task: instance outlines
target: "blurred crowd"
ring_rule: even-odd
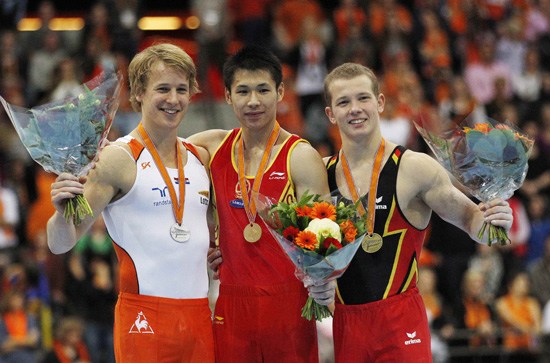
[[[164,39],[180,44],[195,58],[202,92],[192,100],[194,104],[224,104],[221,68],[227,54],[243,44],[260,44],[272,48],[284,63],[285,97],[278,107],[278,120],[283,127],[308,139],[324,157],[339,149],[339,135],[324,116],[323,81],[327,72],[343,62],[357,62],[372,68],[378,76],[387,101],[381,122],[383,136],[412,150],[430,152],[412,123],[420,119],[432,122],[470,117],[480,121],[487,117],[514,124],[535,140],[525,183],[510,200],[515,219],[510,236],[512,245],[487,247],[474,243],[465,233],[434,216],[420,260],[419,286],[426,303],[433,330],[434,361],[472,361],[472,356],[522,362],[538,361],[550,363],[550,0],[255,0],[195,0],[187,2],[184,11],[199,17],[200,27],[181,36],[162,35]],[[0,110],[0,362],[70,362],[71,356],[80,356],[82,362],[112,362],[112,336],[113,308],[117,293],[116,256],[101,218],[71,253],[57,257],[48,251],[44,226],[54,210],[50,202],[50,185],[54,178],[31,160],[2,107]],[[105,70],[118,69],[124,73],[130,58],[145,45],[160,39],[138,29],[136,21],[148,11],[145,0],[97,0],[84,10],[85,24],[81,31],[53,31],[47,26],[57,14],[55,1],[41,1],[31,14],[41,19],[41,27],[34,31],[17,31],[17,23],[28,14],[27,2],[2,0],[0,6],[0,95],[10,104],[28,108],[80,94],[80,85]],[[139,119],[128,103],[127,86],[122,89],[119,108],[109,139],[133,129]]]

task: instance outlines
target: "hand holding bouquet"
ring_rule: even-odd
[[[526,176],[528,165],[528,157],[534,142],[512,125],[498,122],[489,118],[483,123],[474,123],[469,117],[459,123],[431,124],[420,119],[414,124],[439,161],[470,193],[483,203],[496,198],[509,199],[522,184]],[[490,225],[485,222],[477,235],[481,241],[486,231],[488,235],[488,246],[496,241],[503,245],[507,244],[509,240],[505,230],[501,227]]]
[[[360,216],[357,210],[357,204],[345,205],[341,203],[334,205],[321,199],[319,195],[310,194],[306,192],[299,201],[292,203],[279,202],[275,204],[266,197],[261,195],[257,197],[257,205],[260,206],[259,213],[266,223],[270,231],[296,267],[296,276],[303,282],[305,286],[320,285],[338,278],[343,274],[361,243],[362,239],[366,233],[365,218]],[[318,321],[332,315],[327,306],[319,304],[310,296],[302,310],[302,317],[310,320],[314,317]]]
[[[10,104],[0,97],[0,101],[4,107],[22,142],[32,158],[47,171],[59,174],[67,172],[77,176],[84,176],[89,170],[102,142],[106,139],[118,106],[118,98],[122,77],[118,72],[107,75],[103,73],[81,86],[83,92],[77,97],[49,103],[29,109],[16,106]],[[67,202],[64,215],[68,223],[71,219],[75,225],[79,224],[86,215],[93,215],[91,208],[83,195],[78,195]]]

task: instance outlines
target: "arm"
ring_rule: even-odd
[[[328,184],[327,174],[325,166],[321,157],[315,149],[307,143],[301,142],[294,149],[291,155],[290,166],[290,173],[295,186],[296,196],[298,199],[307,191],[316,194],[320,194],[324,199],[329,198],[330,192]]]
[[[403,176],[398,179],[398,194],[408,217],[419,226],[428,224],[431,209],[444,220],[464,230],[474,240],[481,243],[477,235],[484,222],[497,226],[503,227],[508,232],[513,220],[512,211],[507,202],[501,199],[496,199],[477,205],[452,184],[446,170],[435,160],[426,154],[413,152],[406,152],[402,160]],[[405,198],[401,199],[402,194]]]
[[[76,243],[85,233],[95,221],[97,217],[114,197],[123,190],[127,191],[132,184],[135,177],[135,165],[130,157],[118,146],[108,146],[102,152],[101,158],[97,163],[95,168],[91,170],[88,177],[79,178],[67,173],[61,173],[52,185],[51,199],[56,211],[48,221],[47,228],[48,245],[51,251],[55,254],[65,253],[74,247]],[[83,194],[88,201],[95,217],[88,216],[76,227],[72,222],[67,223],[63,215],[66,200],[78,194]]]
[[[187,140],[195,145],[201,154],[201,158],[208,171],[210,161],[213,154],[221,143],[229,131],[217,129],[218,130],[209,130],[197,133],[187,138]],[[207,260],[208,266],[213,272],[212,278],[216,280],[219,279],[219,267],[223,260],[219,249],[216,244],[217,238],[217,230],[218,226],[217,222],[214,198],[213,190],[211,188],[210,195],[210,203],[208,208],[207,215],[210,239],[210,247],[208,251]]]
[[[291,176],[295,186],[296,196],[298,199],[307,191],[316,194],[320,194],[323,198],[328,200],[330,197],[327,174],[322,158],[314,148],[309,144],[301,142],[297,145],[292,153],[290,163],[290,168]],[[324,283],[318,286],[313,285],[305,286],[308,290],[309,296],[321,305],[325,305],[332,309],[335,296],[335,290],[336,284],[335,279]]]
[[[198,147],[202,147],[209,153],[209,157],[211,158],[229,131],[220,129],[211,129],[213,130],[208,130],[197,133],[188,137],[187,140]]]
[[[210,203],[207,214],[209,230],[210,238],[210,246],[208,252],[207,258],[207,262],[209,267],[213,272],[212,278],[215,280],[219,279],[219,266],[223,261],[220,249],[219,249],[217,244],[218,242],[217,238],[218,236],[218,223],[215,204],[214,199],[213,192],[211,189],[211,194]]]

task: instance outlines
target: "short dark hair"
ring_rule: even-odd
[[[223,69],[223,73],[224,85],[226,89],[230,90],[233,82],[235,73],[241,69],[253,71],[260,70],[264,70],[271,74],[277,88],[282,82],[282,64],[278,57],[269,49],[255,45],[250,45],[242,48],[236,53],[229,57],[224,64]]]

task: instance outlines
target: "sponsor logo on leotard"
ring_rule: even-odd
[[[285,172],[281,172],[273,171],[269,176],[268,180],[282,180],[286,179],[286,174]]]
[[[382,209],[386,210],[387,209],[387,205],[383,204],[385,205],[380,204],[382,203],[383,196],[379,196],[381,197],[376,198],[376,202],[375,209]]]
[[[234,199],[229,202],[230,206],[234,208],[238,208],[243,209],[244,207],[244,203],[242,199]]]
[[[229,203],[231,207],[236,208],[243,209],[244,207],[244,203],[242,197],[242,193],[240,188],[240,184],[241,183],[237,182],[234,189],[235,195],[235,199],[231,199]],[[250,183],[248,179],[245,180],[246,183],[246,187],[248,193],[250,190]]]
[[[142,311],[140,311],[137,316],[136,319],[131,327],[129,331],[129,333],[138,334],[154,334],[153,330]]]
[[[422,340],[416,337],[417,335],[416,331],[409,333],[407,332],[406,334],[408,338],[404,343],[405,345],[420,344]]]
[[[219,316],[215,315],[213,321],[214,319],[214,324],[223,325],[224,323],[224,317]]]

